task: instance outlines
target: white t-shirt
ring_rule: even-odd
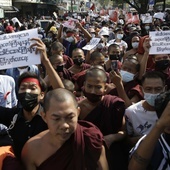
[[[142,105],[143,101],[141,101],[137,103],[132,105],[126,109],[125,113],[126,127],[126,128],[128,135],[135,137],[140,136],[147,134],[148,134],[155,124],[158,119],[158,118],[155,111],[146,111],[143,107]]]
[[[7,108],[11,108],[17,105],[17,100],[15,90],[15,82],[13,78],[9,76],[5,75],[0,75],[0,106],[7,107]]]

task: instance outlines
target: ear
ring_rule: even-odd
[[[164,92],[168,90],[168,86],[166,84],[164,87]]]
[[[77,116],[79,117],[81,109],[80,108],[79,106],[77,109]]]
[[[44,91],[43,93],[42,91],[40,94],[40,100],[43,100],[45,95]]]
[[[45,123],[47,123],[46,119],[46,115],[44,111],[43,111],[39,113],[42,115],[41,116]]]
[[[143,96],[144,96],[143,89],[141,85],[139,85],[139,88]]]

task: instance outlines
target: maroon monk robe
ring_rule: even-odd
[[[122,121],[125,110],[125,108],[124,101],[118,97],[117,96],[105,95],[102,101],[86,116],[84,120],[91,122],[97,126],[103,134],[104,136],[107,135],[116,133],[121,130],[122,125]]]
[[[52,169],[61,170],[96,170],[97,168],[97,163],[101,154],[102,146],[104,142],[103,140],[103,136],[97,127],[90,123],[85,121],[79,121],[76,132],[61,146],[58,150],[40,165],[37,169],[38,170],[54,170]]]
[[[68,69],[64,68],[62,72],[57,72],[61,79],[67,79],[72,81],[72,74]]]
[[[124,84],[124,88],[127,95],[130,99],[134,97],[135,95],[138,96],[139,100],[142,100],[143,98],[143,96],[138,84],[137,81],[133,80]],[[109,93],[111,95],[113,95],[118,96],[117,89],[116,88],[112,89]]]
[[[72,59],[73,58],[68,57],[70,56],[64,55],[63,54],[63,58],[65,63],[65,68],[67,68],[67,69],[71,67],[73,64],[74,66],[74,63]]]

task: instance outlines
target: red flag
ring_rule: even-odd
[[[114,10],[109,10],[109,14],[110,18],[109,16],[110,20],[111,20],[115,22],[117,22],[118,18],[118,12]]]
[[[95,8],[95,4],[93,3],[92,2],[90,9],[93,11]]]
[[[139,24],[140,23],[139,16],[138,14],[134,15],[133,15],[132,19],[132,23],[137,24]]]

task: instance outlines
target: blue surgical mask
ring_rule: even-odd
[[[155,94],[142,92],[144,93],[144,98],[146,101],[150,106],[154,106],[155,104],[155,100],[156,98],[160,93]]]
[[[67,41],[71,43],[74,42],[74,38],[71,36],[65,39],[67,40]]]
[[[129,82],[133,80],[135,75],[135,74],[122,70],[120,70],[120,74],[122,78],[122,81],[125,82]]]
[[[117,36],[117,39],[121,40],[123,38],[123,34],[117,34],[116,38]]]

